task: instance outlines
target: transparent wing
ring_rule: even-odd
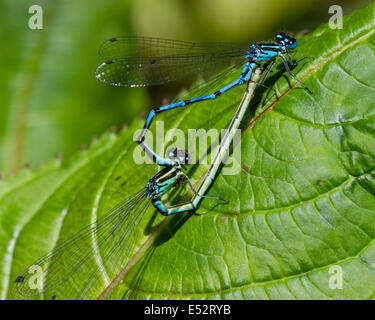
[[[114,208],[94,225],[90,225],[69,240],[58,245],[55,249],[38,260],[15,279],[12,291],[13,298],[20,298],[40,295],[47,299],[95,299],[111,282],[126,265],[132,254],[137,237],[141,231],[137,227],[150,203],[144,189]]]
[[[130,37],[128,38],[112,38],[103,43],[100,49],[99,54],[104,62],[96,69],[96,77],[101,81],[112,85],[123,86],[145,86],[162,84],[197,74],[209,74],[227,67],[231,64],[235,64],[246,60],[245,53],[248,48],[222,43],[195,43],[162,39],[141,37]]]
[[[185,92],[175,98],[174,102],[194,98],[213,93],[221,89],[228,84],[233,81],[239,78],[242,70],[240,67],[242,66],[242,63],[238,63],[237,65],[233,65],[227,68],[220,73],[206,80],[201,82]]]

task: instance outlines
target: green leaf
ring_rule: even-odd
[[[46,161],[59,152],[67,156],[84,144],[89,144],[93,136],[114,125],[122,126],[124,119],[132,120],[145,106],[142,89],[136,90],[121,89],[102,85],[94,76],[95,69],[101,62],[98,56],[98,49],[103,41],[115,35],[130,35],[130,7],[129,2],[117,0],[110,5],[100,0],[92,0],[89,6],[83,1],[38,1],[43,11],[43,30],[32,30],[28,27],[29,13],[30,1],[23,0],[19,1],[5,0],[0,3],[0,20],[2,24],[0,34],[4,49],[0,53],[2,64],[0,78],[2,92],[0,99],[0,172],[15,171],[27,163],[34,165]]]
[[[286,75],[280,63],[277,70],[265,84],[277,90],[278,98],[272,96],[273,91],[260,86],[252,111],[243,122],[241,148],[240,172],[234,175],[218,174],[208,194],[226,199],[229,203],[220,203],[213,199],[204,199],[196,214],[187,213],[165,218],[150,207],[147,224],[140,227],[143,236],[139,239],[120,283],[116,283],[106,298],[239,299],[370,299],[374,297],[375,265],[375,119],[374,115],[375,75],[371,67],[375,59],[375,3],[344,18],[344,30],[331,30],[325,25],[300,39],[298,49],[293,58],[314,57],[314,61],[305,60],[292,72],[314,92],[309,94]],[[155,165],[134,165],[133,154],[139,148],[133,141],[134,131],[143,125],[137,121],[130,129],[117,135],[106,134],[88,150],[65,162],[54,161],[35,171],[24,170],[14,177],[5,179],[0,185],[0,297],[8,299],[11,282],[37,258],[54,248],[56,244],[98,217],[145,184],[156,171]],[[244,92],[244,86],[230,91],[216,100],[191,106],[186,109],[160,115],[157,120],[165,120],[166,138],[172,138],[173,133],[167,130],[178,128],[186,131],[190,128],[219,129],[227,127]],[[197,186],[209,165],[200,164],[189,167],[188,175]],[[173,192],[170,201],[176,202],[190,195]],[[342,289],[331,287],[338,284],[340,274],[342,278]]]

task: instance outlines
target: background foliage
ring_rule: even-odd
[[[147,218],[148,227],[143,229],[132,259],[133,266],[113,292],[111,298],[254,298],[259,299],[300,298],[345,298],[370,299],[374,297],[375,255],[373,242],[375,237],[374,136],[374,74],[368,66],[375,61],[375,8],[373,4],[346,17],[343,30],[330,30],[325,24],[302,38],[294,59],[312,55],[315,60],[299,65],[294,72],[313,92],[312,96],[290,83],[281,67],[265,84],[278,92],[279,99],[275,99],[267,88],[259,88],[257,98],[243,128],[241,172],[234,176],[219,175],[209,193],[227,199],[229,204],[219,204],[213,200],[205,199],[197,213],[164,218],[150,209]],[[116,134],[107,132],[87,150],[49,162],[40,168],[32,170],[24,169],[0,183],[0,297],[8,299],[11,282],[25,267],[92,219],[96,208],[99,217],[116,203],[134,192],[134,186],[143,186],[156,170],[154,166],[133,166],[133,132],[143,124],[136,120],[129,129]],[[225,128],[242,96],[244,88],[238,88],[216,100],[185,111],[165,115],[170,128]],[[125,90],[115,94],[112,88],[96,87],[93,81],[91,94],[86,95],[100,112],[110,114],[95,95],[107,90],[102,103],[143,99],[142,92],[138,98],[121,96],[131,94]],[[343,290],[331,290],[329,284],[331,266],[340,266],[344,272]],[[197,183],[208,167],[200,165],[190,167],[188,174]],[[29,76],[40,56],[35,53],[35,58],[23,60],[29,68],[19,68],[21,75],[26,69]],[[70,149],[81,134],[88,139],[90,134],[79,123]],[[39,154],[38,148],[42,149],[41,139],[28,151],[26,142],[22,153]],[[7,119],[23,114],[7,104]],[[9,90],[3,101],[25,99]],[[181,191],[171,194],[170,202],[189,196]],[[74,79],[68,75],[66,79],[73,91],[83,82],[71,83]],[[45,107],[38,116],[26,118],[40,121],[50,108]],[[45,70],[44,86],[55,85]],[[61,63],[53,65],[63,74],[68,71]],[[5,77],[12,83],[13,74],[6,68]],[[48,129],[48,135],[39,135],[58,141]],[[74,136],[74,129],[59,132]],[[64,118],[55,114],[50,123]],[[4,137],[15,137],[4,129]],[[23,140],[30,134],[24,129]],[[262,115],[254,122],[249,121],[258,115]],[[18,59],[15,54],[8,59]],[[4,160],[8,166],[13,162]]]

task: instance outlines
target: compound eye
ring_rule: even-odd
[[[178,150],[178,158],[180,163],[183,164],[188,164],[190,159],[189,153],[187,151],[183,150]]]
[[[295,39],[290,39],[287,43],[286,45],[288,47],[286,48],[293,49],[295,48],[297,44],[297,40]]]
[[[175,159],[177,156],[177,152],[178,152],[177,148],[173,148],[169,150],[168,153],[167,152],[169,158],[171,159]]]
[[[286,33],[279,32],[281,33],[277,33],[274,38],[276,42],[280,43],[280,42],[284,40],[286,35],[284,34]]]
[[[176,148],[171,148],[167,153],[169,158],[173,160],[177,160],[180,164],[188,163],[190,159],[190,157],[187,151],[183,150],[180,150]]]
[[[186,164],[190,163],[190,157],[188,153],[186,151],[185,160],[185,164]]]

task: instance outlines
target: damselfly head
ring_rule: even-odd
[[[190,158],[189,154],[186,150],[182,150],[175,148],[171,148],[173,149],[168,150],[167,155],[168,153],[168,157],[172,160],[176,160],[179,164],[188,164],[190,160]]]
[[[286,34],[287,33],[280,32],[275,35],[275,40],[277,43],[282,45],[289,49],[294,49],[297,45],[297,40],[294,38]]]

